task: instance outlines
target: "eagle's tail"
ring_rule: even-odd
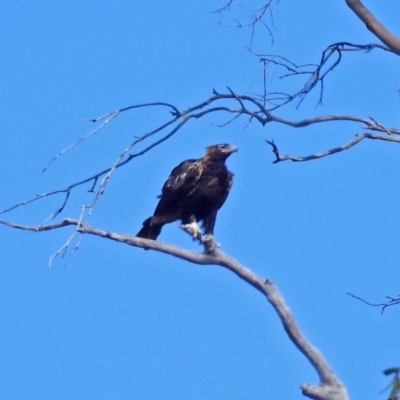
[[[156,240],[161,231],[163,225],[161,224],[155,224],[153,220],[153,217],[149,217],[143,222],[143,226],[136,236],[139,237],[149,239]]]

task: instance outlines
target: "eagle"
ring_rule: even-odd
[[[194,238],[201,236],[197,223],[201,221],[204,235],[213,234],[218,210],[222,207],[230,191],[233,181],[233,174],[226,168],[225,161],[233,152],[237,151],[237,147],[229,144],[218,144],[207,147],[204,156],[198,159],[189,159],[182,162],[173,169],[163,186],[159,200],[153,215],[145,220],[141,229],[138,233],[138,237],[156,240],[165,224],[179,220],[188,227]]]

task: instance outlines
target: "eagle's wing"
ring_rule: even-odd
[[[227,175],[226,180],[224,183],[224,191],[222,192],[220,200],[218,205],[218,209],[220,209],[225,202],[228,196],[232,186],[233,182],[233,173],[232,173],[229,171],[227,171]]]
[[[217,177],[212,177],[207,183],[204,188],[205,191],[210,190],[212,191],[213,205],[208,208],[207,212],[203,218],[202,225],[205,234],[213,234],[215,224],[218,210],[220,209],[225,202],[232,186],[233,179],[233,175],[230,171],[226,171],[226,175],[222,180]]]
[[[172,170],[167,180],[163,186],[159,202],[154,213],[154,216],[170,215],[175,215],[178,219],[180,215],[176,215],[180,211],[181,203],[196,191],[198,182],[203,170],[203,166],[202,159],[189,159],[184,161]]]

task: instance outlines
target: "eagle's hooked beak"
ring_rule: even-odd
[[[230,147],[225,148],[224,151],[225,152],[230,154],[238,151],[238,150],[237,146],[231,145],[228,146]]]

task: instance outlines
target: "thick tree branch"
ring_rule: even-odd
[[[400,56],[400,40],[388,30],[385,26],[381,24],[379,20],[364,6],[360,0],[345,0],[348,6],[358,17],[361,21],[365,23],[368,30],[370,31],[395,53]]]
[[[202,265],[218,265],[228,269],[264,295],[277,313],[289,338],[308,360],[316,371],[321,382],[316,386],[308,384],[301,385],[302,392],[306,396],[313,399],[347,400],[347,392],[319,351],[309,343],[300,330],[287,304],[274,283],[257,275],[234,259],[213,247],[212,255],[207,251],[203,253],[192,252],[173,245],[152,240],[144,239],[129,235],[116,233],[91,227],[87,224],[77,220],[68,218],[52,224],[33,226],[28,226],[0,220],[0,224],[10,227],[27,231],[40,232],[71,226],[75,226],[76,233],[89,234],[123,243],[128,245],[145,249],[150,249],[174,256],[189,262]]]

